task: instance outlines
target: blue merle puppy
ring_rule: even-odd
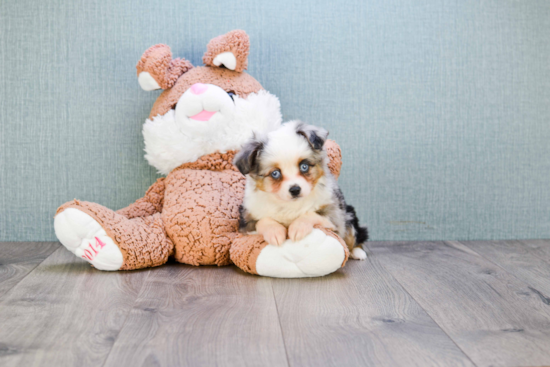
[[[354,208],[346,203],[336,180],[327,167],[328,160],[326,152],[323,147],[329,132],[321,128],[295,121],[291,121],[264,136],[252,138],[235,157],[234,164],[247,179],[245,194],[241,210],[240,228],[242,232],[248,233],[255,232],[262,234],[269,244],[280,245],[288,238],[294,241],[299,241],[309,234],[316,224],[334,230],[348,245],[352,259],[364,260],[367,256],[361,245],[368,240],[367,228],[360,226]]]

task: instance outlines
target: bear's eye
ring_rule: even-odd
[[[227,93],[233,101],[234,99],[235,93],[234,93],[230,91],[231,92],[227,92]]]
[[[302,162],[300,165],[299,170],[300,168],[300,172],[305,173],[307,173],[309,171],[310,165],[308,163]]]
[[[274,179],[279,179],[281,177],[281,173],[280,170],[276,170],[271,173],[271,177]]]

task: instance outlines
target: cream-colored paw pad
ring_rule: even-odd
[[[111,238],[106,233],[99,223],[89,215],[75,208],[67,208],[56,216],[54,222],[55,233],[60,242],[70,251],[78,257],[87,261],[100,270],[106,270],[110,271],[119,270],[123,263],[123,257],[121,251]]]
[[[256,262],[256,270],[259,275],[272,277],[285,278],[315,277],[329,274],[339,269],[344,261],[345,257],[345,250],[339,241],[318,229],[314,229],[310,234],[300,241],[294,242],[290,240],[286,240],[281,246],[268,245],[263,248]]]

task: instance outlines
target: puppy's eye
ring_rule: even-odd
[[[301,173],[306,173],[308,172],[310,167],[309,164],[305,163],[301,163],[299,168]]]
[[[281,176],[281,172],[278,170],[276,170],[271,173],[271,177],[274,179],[279,179]]]

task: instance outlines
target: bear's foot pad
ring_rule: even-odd
[[[342,265],[346,257],[345,251],[341,243],[333,237],[329,236],[319,229],[315,229],[301,241],[294,242],[287,240],[280,246],[268,245],[263,248],[256,261],[256,270],[258,275],[281,278],[291,278],[316,277],[329,274],[339,269]]]
[[[107,234],[100,224],[89,215],[75,208],[68,208],[56,215],[54,222],[55,232],[62,245],[78,257],[87,261],[99,270],[115,271],[120,269],[123,264],[123,256],[119,248],[111,238]]]

